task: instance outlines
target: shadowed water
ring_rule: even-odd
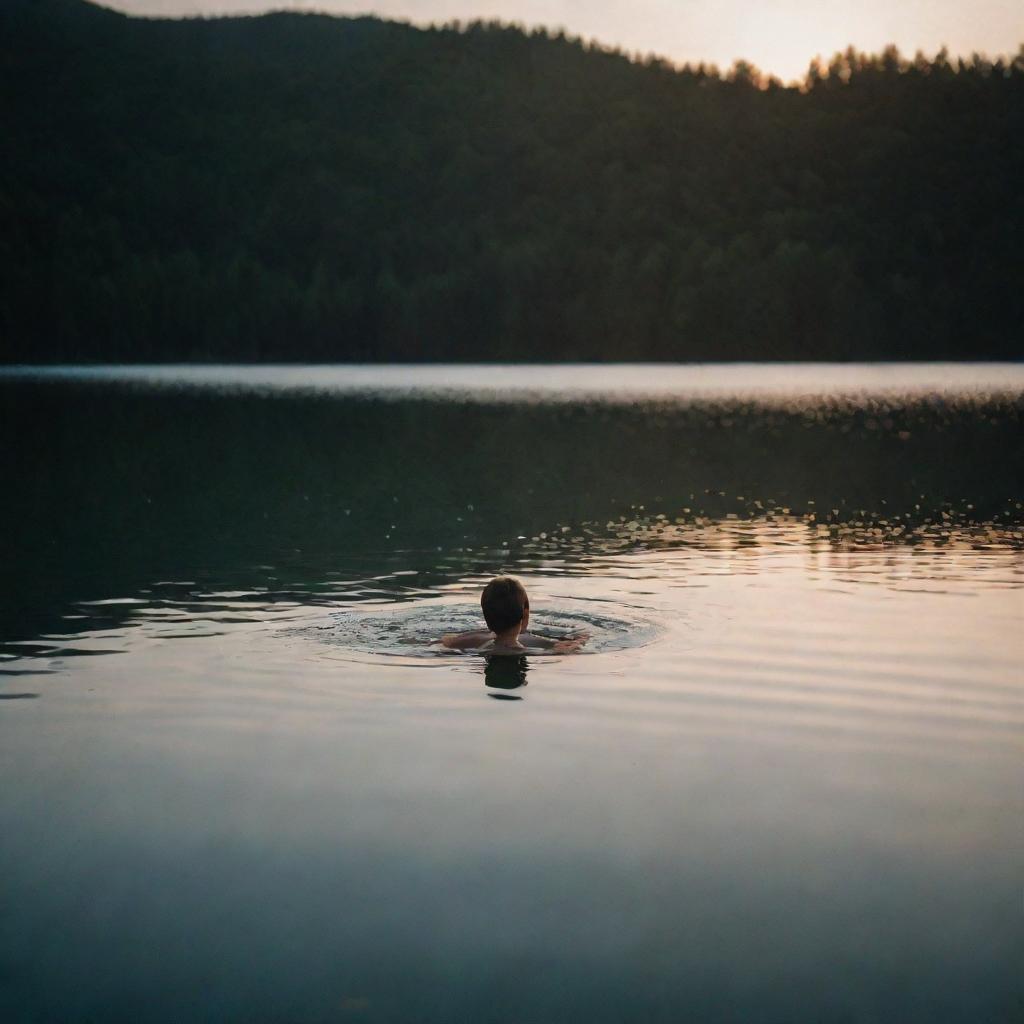
[[[10,782],[0,797],[0,1017],[6,1020],[487,1021],[1010,1021],[1021,1015],[1019,882],[1024,843],[1022,619],[1024,571],[1024,374],[1019,367],[746,367],[718,368],[181,368],[0,374],[3,590],[0,594],[0,761]],[[497,571],[514,571],[529,587],[534,628],[553,636],[589,631],[585,656],[493,659],[443,652],[429,642],[447,630],[476,627],[479,589]]]

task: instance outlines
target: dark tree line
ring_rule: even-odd
[[[802,88],[784,86],[740,62],[729,72],[643,60],[547,32],[489,23],[422,29],[385,21],[296,14],[209,20],[137,20],[74,0],[5,0],[0,7],[0,358],[9,360],[378,360],[1015,358],[1024,354],[1024,47],[1010,60],[845,53],[811,69]]]

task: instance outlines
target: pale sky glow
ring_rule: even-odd
[[[815,55],[828,56],[852,43],[857,49],[875,53],[891,42],[910,55],[920,48],[930,55],[946,44],[954,56],[977,51],[991,55],[1015,53],[1024,39],[1024,0],[743,0],[108,0],[107,5],[133,14],[171,16],[252,13],[273,9],[316,10],[339,14],[371,14],[421,23],[482,18],[566,28],[569,33],[635,52],[660,54],[677,62],[710,61],[726,67],[739,57],[787,80],[801,77]]]

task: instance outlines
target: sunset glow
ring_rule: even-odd
[[[1015,0],[983,0],[969,4],[959,0],[918,0],[897,4],[880,0],[775,0],[767,3],[756,0],[597,0],[588,3],[580,0],[117,0],[108,5],[131,13],[156,16],[189,16],[262,11],[276,9],[319,10],[337,14],[373,14],[422,24],[480,18],[519,22],[531,26],[564,27],[569,33],[639,54],[656,53],[677,62],[712,62],[726,68],[740,57],[787,81],[802,77],[813,57],[826,57],[851,45],[862,51],[876,52],[893,42],[909,55],[920,49],[932,54],[945,45],[955,55],[1015,53],[1024,39],[1024,6]]]

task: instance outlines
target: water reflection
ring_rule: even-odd
[[[1024,545],[1020,529],[951,519],[904,528],[897,519],[821,523],[767,512],[756,518],[715,520],[702,516],[686,518],[639,513],[604,523],[577,524],[575,532],[553,531],[522,539],[515,548],[468,548],[447,552],[439,561],[435,550],[409,549],[390,556],[398,566],[416,565],[414,586],[406,569],[368,577],[358,572],[360,557],[335,557],[335,566],[357,562],[348,572],[295,561],[274,571],[287,575],[287,587],[253,586],[252,569],[224,570],[217,581],[153,583],[117,600],[68,601],[68,611],[55,615],[51,627],[28,639],[9,635],[0,642],[0,676],[49,670],[65,660],[118,654],[142,638],[154,641],[215,639],[238,627],[257,624],[309,628],[321,641],[365,652],[406,656],[437,651],[428,645],[445,631],[480,628],[478,592],[495,573],[506,572],[553,578],[591,577],[605,580],[648,580],[653,590],[701,586],[701,579],[721,574],[759,577],[797,567],[810,578],[895,591],[940,593],[951,587],[966,593],[996,589],[1018,590],[1024,587]],[[639,646],[652,641],[661,627],[644,614],[643,604],[633,607],[592,594],[585,605],[541,609],[543,628],[556,637],[583,627],[593,635],[587,653]],[[250,587],[229,589],[245,574]],[[376,609],[408,608],[402,616]],[[337,616],[324,623],[325,611]]]
[[[526,656],[491,656],[485,658],[484,674],[486,687],[503,692],[487,694],[494,699],[503,700],[522,700],[522,695],[507,692],[517,690],[527,685],[528,661]]]
[[[716,392],[633,404],[589,401],[548,405],[300,396],[285,390],[273,397],[165,387],[152,390],[0,378],[6,444],[0,445],[0,478],[9,483],[0,511],[0,551],[6,570],[0,593],[0,641],[32,640],[131,621],[141,606],[160,616],[170,638],[181,624],[216,632],[234,619],[338,600],[415,600],[436,595],[452,582],[503,563],[575,572],[632,546],[679,544],[710,550],[797,543],[812,551],[880,547],[1006,549],[1022,546],[1023,398],[1010,373],[1003,391],[972,382],[970,370],[960,391],[948,367],[942,391],[921,390],[894,368],[881,389],[814,397],[813,389],[767,399]],[[524,453],[513,485],[504,471],[511,437]],[[755,369],[747,367],[748,389],[757,392]]]

